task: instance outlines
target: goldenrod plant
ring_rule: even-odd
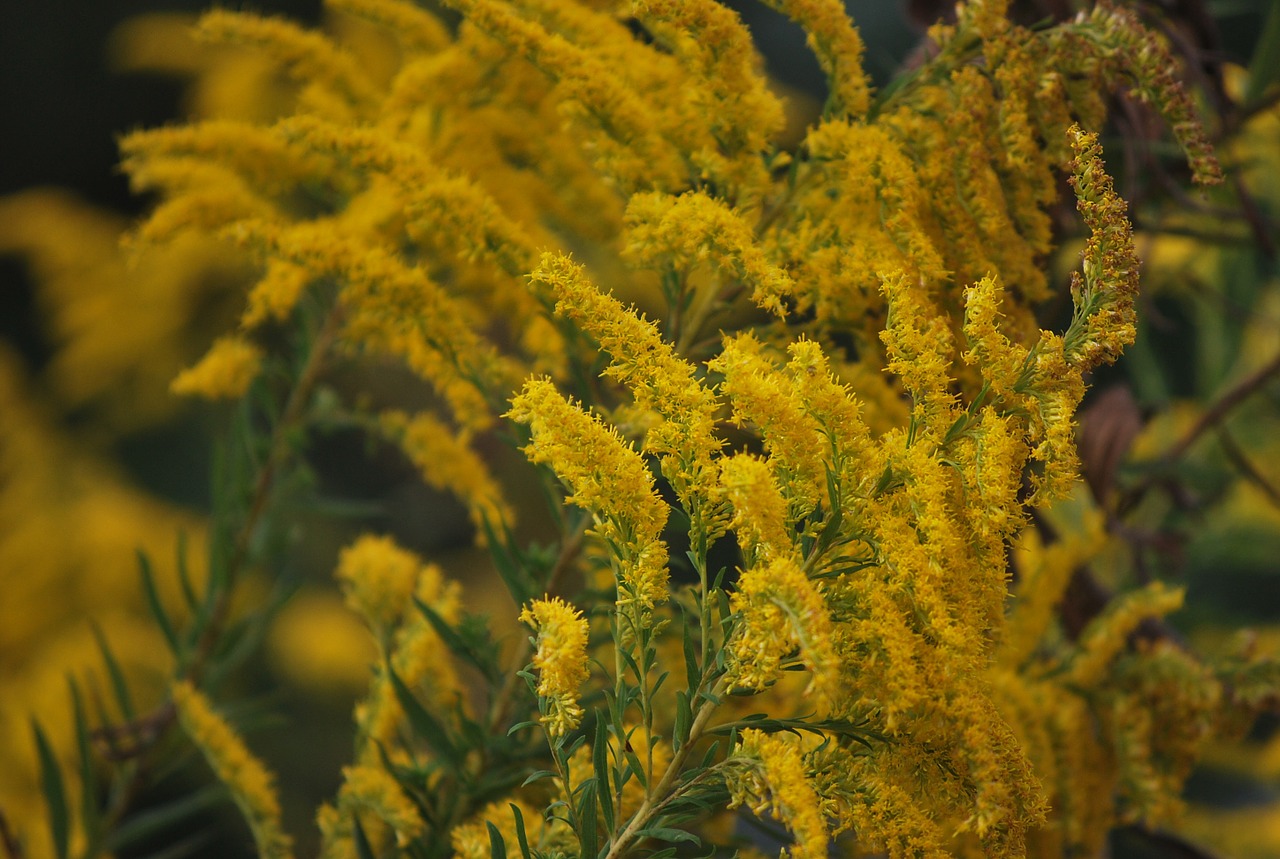
[[[839,0],[769,0],[804,29],[829,83],[829,98],[797,138],[783,138],[787,114],[737,13],[713,0],[448,0],[437,8],[400,0],[328,0],[324,31],[246,12],[210,11],[196,23],[198,119],[122,137],[124,170],[157,204],[127,235],[118,283],[164,284],[168,298],[144,345],[117,357],[114,331],[102,335],[122,374],[145,372],[147,348],[172,347],[208,289],[236,306],[230,330],[205,331],[205,357],[172,376],[172,394],[221,401],[230,426],[218,450],[210,521],[160,525],[195,535],[207,558],[153,569],[152,520],[137,526],[147,626],[101,624],[108,693],[77,666],[61,717],[41,698],[26,789],[44,806],[2,793],[8,857],[88,857],[121,853],[175,825],[213,803],[238,805],[258,855],[276,859],[313,840],[324,858],[720,856],[1071,857],[1101,856],[1116,826],[1160,834],[1177,830],[1184,783],[1207,748],[1241,735],[1276,699],[1280,668],[1262,647],[1203,652],[1166,623],[1185,593],[1157,577],[1094,574],[1116,566],[1125,510],[1083,488],[1076,416],[1092,376],[1135,342],[1140,276],[1135,234],[1098,139],[1116,95],[1162,118],[1195,184],[1214,187],[1224,176],[1166,38],[1126,7],[1102,1],[1061,22],[1022,26],[999,0],[960,3],[913,68],[877,91],[862,68],[863,41]],[[337,586],[369,637],[347,650],[369,665],[341,787],[314,815],[319,836],[286,832],[272,772],[239,734],[233,674],[252,655],[286,597],[293,516],[310,492],[308,440],[334,426],[399,446],[429,486],[457,497],[510,604],[509,619],[490,623],[449,565],[373,532],[359,537],[335,558]],[[194,746],[221,787],[140,811],[139,792]],[[125,33],[126,51],[152,65],[189,65],[170,19],[146,19]],[[6,414],[5,468],[24,474],[22,446],[51,443]],[[98,367],[76,396],[87,402],[121,378]],[[413,392],[350,385],[382,375],[421,383]],[[116,568],[107,543],[75,559]],[[5,538],[7,563],[32,543]]]

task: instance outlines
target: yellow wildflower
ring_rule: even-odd
[[[247,329],[255,328],[268,320],[285,321],[314,279],[314,274],[305,267],[277,258],[268,259],[263,277],[249,290],[245,310],[241,318],[241,325]]]
[[[791,558],[779,557],[767,563],[743,571],[731,600],[731,607],[738,616],[737,634],[727,644],[730,683],[743,688],[761,690],[776,679],[786,657],[797,650],[812,675],[811,686],[826,696],[834,695],[840,661],[835,645],[832,621],[821,591]]]
[[[928,299],[923,289],[911,284],[905,272],[891,272],[883,277],[882,287],[888,306],[888,317],[885,328],[880,335],[889,357],[887,369],[899,377],[905,390],[912,396],[914,418],[922,429],[929,429],[940,436],[950,427],[956,416],[955,397],[949,389],[952,360],[952,335],[946,319]]]
[[[619,572],[619,601],[634,601],[644,608],[650,608],[667,597],[666,547],[659,538],[667,517],[667,507],[654,490],[653,479],[640,455],[620,438],[616,431],[561,396],[549,380],[530,380],[513,400],[509,418],[529,425],[534,440],[524,450],[533,463],[548,463],[572,492],[567,501],[592,512],[598,524],[597,532],[621,554],[622,568]]]
[[[1181,608],[1185,591],[1180,588],[1171,588],[1157,581],[1140,590],[1124,594],[1115,598],[1104,614],[1097,618],[1085,629],[1079,644],[1079,652],[1071,663],[1071,681],[1082,688],[1090,688],[1099,681],[1113,659],[1126,647],[1129,636],[1144,620],[1161,617]]]
[[[405,794],[399,783],[388,771],[379,766],[357,766],[342,768],[344,781],[338,795],[339,809],[348,813],[359,811],[371,814],[394,832],[396,843],[399,847],[406,847],[424,830],[424,824],[415,805]]]
[[[1072,293],[1077,303],[1077,316],[1064,339],[1067,359],[1083,372],[1090,370],[1102,363],[1112,363],[1135,336],[1134,300],[1138,290],[1138,263],[1125,202],[1114,192],[1112,180],[1105,172],[1096,135],[1073,126],[1070,132],[1075,156],[1070,180],[1077,197],[1077,205],[1091,234],[1083,251],[1083,278],[1073,273]]]
[[[488,804],[469,820],[454,828],[450,833],[450,843],[458,859],[491,859],[490,837],[487,824],[492,823],[502,836],[509,857],[518,854],[519,844],[515,814],[510,806],[514,805],[519,808],[527,841],[532,849],[542,851],[541,855],[556,855],[552,852],[558,848],[565,851],[564,855],[572,855],[576,847],[572,835],[558,817],[547,821],[542,811],[521,800],[505,800]]]
[[[230,335],[218,339],[207,354],[196,365],[181,372],[171,383],[171,391],[181,395],[197,395],[212,399],[232,399],[242,397],[258,374],[264,354],[260,348],[241,337]]]
[[[734,420],[740,424],[752,423],[758,428],[784,495],[793,506],[790,512],[794,519],[804,519],[826,498],[826,471],[824,455],[827,446],[823,429],[807,410],[793,383],[780,372],[763,356],[761,344],[749,333],[726,339],[720,356],[708,363],[708,368],[725,376],[720,388],[732,401]]]
[[[763,562],[792,552],[792,544],[787,532],[786,504],[773,477],[768,462],[745,454],[724,457],[720,462],[720,487],[734,510],[732,525],[745,556],[750,561],[756,558]]]
[[[813,785],[796,738],[785,734],[768,734],[755,729],[745,729],[733,759],[749,764],[732,770],[727,780],[730,794],[730,808],[746,804],[756,814],[771,813],[791,831],[796,839],[790,854],[793,859],[825,859],[828,854],[829,834],[821,809],[821,800]]]
[[[431,413],[423,412],[411,416],[401,411],[387,411],[380,416],[380,424],[384,431],[397,440],[408,457],[419,469],[427,483],[434,488],[454,493],[467,507],[472,521],[482,535],[485,522],[495,527],[501,522],[512,523],[513,516],[487,466],[471,446],[469,432],[456,433]]]
[[[290,76],[338,97],[346,108],[366,107],[376,101],[375,89],[353,57],[337,48],[332,42],[321,35],[307,30],[290,21],[222,10],[207,12],[197,24],[197,36],[212,42],[236,43],[253,45],[275,59]],[[334,103],[326,99],[318,103],[328,106]]]
[[[564,255],[544,254],[531,279],[535,288],[545,290],[556,299],[556,312],[571,320],[592,337],[613,360],[606,372],[631,388],[638,408],[655,411],[665,420],[646,434],[644,449],[662,457],[664,474],[669,479],[682,504],[689,508],[694,497],[705,494],[713,459],[722,445],[715,432],[715,416],[718,406],[714,394],[698,380],[698,368],[678,356],[672,346],[663,340],[654,325],[610,296],[601,292],[589,281],[582,267]]]
[[[534,628],[537,634],[533,665],[539,671],[538,696],[547,699],[548,711],[542,719],[551,737],[560,737],[577,727],[583,714],[577,700],[578,689],[590,674],[587,661],[588,623],[578,610],[558,598],[535,600],[522,610],[520,620]]]
[[[228,789],[250,825],[259,854],[266,859],[285,859],[292,856],[291,841],[281,828],[281,811],[270,774],[260,761],[252,755],[230,726],[213,710],[205,696],[187,681],[173,685],[172,694],[181,726],[203,754],[218,777]]]
[[[450,42],[449,34],[443,22],[430,12],[416,5],[396,0],[326,0],[325,6],[353,16],[357,16],[382,25],[394,34],[397,40],[410,52],[426,52],[440,50]]]
[[[862,119],[870,105],[870,83],[862,65],[863,41],[857,29],[849,19],[845,4],[839,0],[766,0],[767,4],[790,17],[804,29],[808,45],[813,51],[830,84],[831,92],[827,114],[832,115],[845,115],[855,119]]]
[[[633,12],[689,71],[678,95],[686,109],[706,118],[696,128],[716,145],[686,150],[690,160],[732,200],[757,199],[769,180],[761,156],[785,122],[781,103],[769,89],[752,37],[736,11],[714,0],[641,0],[633,5]]]
[[[341,582],[348,605],[364,618],[378,637],[395,628],[415,591],[423,564],[417,555],[396,545],[390,537],[365,535],[341,552],[335,576]]]
[[[782,299],[790,295],[794,287],[790,275],[771,262],[756,242],[751,225],[724,202],[703,192],[690,192],[679,196],[653,193],[632,195],[626,209],[627,244],[623,252],[637,263],[657,269],[664,263],[679,271],[687,271],[704,258],[709,258],[724,272],[739,279],[752,289],[752,301],[780,317],[784,315]]]

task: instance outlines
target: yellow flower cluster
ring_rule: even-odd
[[[138,261],[197,240],[237,258],[245,283],[238,329],[172,382],[175,392],[242,397],[264,367],[294,372],[253,343],[314,347],[310,367],[403,365],[424,384],[397,407],[334,387],[300,405],[306,428],[337,417],[396,440],[430,485],[460,497],[536,636],[512,653],[462,610],[456,584],[387,537],[364,536],[340,554],[335,578],[378,642],[380,660],[356,716],[355,758],[334,804],[318,814],[326,856],[357,856],[355,820],[378,852],[438,845],[466,857],[489,855],[490,823],[514,851],[516,805],[535,850],[621,857],[724,802],[776,817],[793,836],[792,857],[825,857],[838,835],[897,857],[1096,853],[1113,822],[1165,820],[1204,738],[1220,728],[1223,688],[1194,658],[1139,633],[1181,598],[1157,587],[1124,596],[1082,631],[1058,629],[1052,618],[1075,569],[1106,541],[1100,519],[1053,547],[1030,535],[1026,507],[1066,495],[1078,473],[1073,424],[1088,373],[1132,342],[1137,266],[1130,226],[1093,135],[1119,82],[1163,108],[1202,181],[1216,169],[1158,42],[1128,13],[1105,4],[1069,23],[1030,30],[1012,23],[1001,0],[963,3],[917,72],[872,100],[860,36],[838,0],[769,0],[803,27],[832,88],[826,108],[790,151],[777,144],[785,113],[738,14],[715,0],[638,0],[623,17],[611,5],[553,0],[445,0],[458,20],[403,0],[332,0],[328,33],[253,14],[213,11],[198,23],[200,40],[258,57],[250,77],[274,75],[271,99],[185,126],[133,133],[121,143],[134,184],[163,198],[128,243]],[[183,722],[246,810],[265,855],[288,854],[268,776],[190,685],[174,689]],[[536,547],[506,529],[529,492],[483,456],[505,432],[558,479],[596,538],[585,550],[571,529]],[[1045,268],[1060,172],[1068,174],[1088,236],[1069,329],[1041,332],[1033,307],[1051,295]],[[547,750],[526,742],[531,703],[503,664],[533,664]],[[493,687],[471,695],[458,673],[464,661]],[[598,618],[614,634],[594,652],[590,632]],[[604,702],[581,736],[586,696]]]
[[[787,735],[769,734],[753,729],[743,730],[735,758],[748,764],[735,770],[728,780],[731,807],[746,805],[758,814],[770,813],[782,822],[795,836],[795,844],[788,854],[795,859],[821,859],[828,855],[829,838],[827,824],[822,815],[819,797],[811,781],[801,748],[795,738]]]
[[[343,585],[348,605],[354,610],[379,634],[394,629],[408,606],[422,574],[423,565],[421,559],[414,554],[397,546],[391,538],[366,535],[342,551],[335,576]]]
[[[545,292],[556,301],[556,313],[570,320],[599,343],[601,349],[612,358],[606,373],[630,387],[638,409],[656,412],[663,420],[645,435],[644,450],[661,456],[664,474],[683,503],[690,506],[695,498],[706,494],[706,483],[714,457],[722,445],[715,432],[715,415],[718,407],[713,393],[698,380],[698,368],[684,359],[660,336],[654,325],[590,283],[583,268],[565,256],[546,254],[531,276],[532,288]]]
[[[225,337],[218,340],[198,364],[180,373],[173,381],[170,389],[177,394],[203,396],[212,399],[233,399],[243,396],[259,372],[263,354],[261,349],[240,337]]]
[[[533,463],[548,463],[573,493],[566,500],[591,512],[596,517],[598,533],[619,556],[618,601],[633,602],[647,609],[665,600],[667,593],[666,547],[659,537],[667,517],[667,507],[654,491],[653,480],[641,456],[620,438],[616,431],[561,396],[549,380],[531,380],[514,400],[508,416],[516,422],[528,424],[534,440],[524,450]]]
[[[729,684],[760,690],[775,681],[787,657],[797,650],[813,677],[813,685],[827,694],[832,693],[841,659],[834,649],[833,629],[822,594],[794,562],[786,558],[780,558],[765,565],[749,568],[742,573],[731,603],[740,625],[736,635],[727,645]]]
[[[285,859],[292,856],[291,841],[281,828],[281,813],[271,774],[259,760],[252,755],[230,726],[212,708],[205,696],[187,681],[173,685],[172,696],[182,728],[201,751],[220,780],[226,786],[250,825],[259,854],[265,859]]]
[[[576,700],[579,688],[591,674],[587,660],[588,623],[578,610],[558,598],[535,600],[523,609],[520,616],[521,621],[531,626],[538,635],[533,663],[539,674],[538,695],[546,699],[549,712],[542,718],[549,734],[554,737],[560,737],[577,727],[584,713]]]

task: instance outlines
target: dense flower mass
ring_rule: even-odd
[[[363,437],[371,457],[396,448],[410,474],[458,500],[477,547],[451,554],[389,494],[368,520],[412,535],[363,534],[339,552],[334,579],[372,637],[368,692],[354,709],[354,743],[336,796],[316,813],[322,857],[605,857],[746,848],[746,809],[793,858],[1095,856],[1116,824],[1158,828],[1176,821],[1182,787],[1209,740],[1241,730],[1276,691],[1276,665],[1253,652],[1221,663],[1200,656],[1162,625],[1184,594],[1113,568],[1121,504],[1081,490],[1076,417],[1092,371],[1117,360],[1135,338],[1139,264],[1133,228],[1098,141],[1112,95],[1125,90],[1164,116],[1196,182],[1222,178],[1163,38],[1106,1],[1072,19],[1027,29],[997,0],[962,2],[899,82],[876,93],[862,67],[863,39],[838,0],[769,0],[801,26],[829,82],[829,98],[794,140],[784,135],[787,113],[737,12],[714,0],[446,0],[440,9],[403,0],[328,0],[324,30],[229,9],[206,13],[193,31],[206,57],[195,78],[204,116],[123,137],[124,169],[159,202],[124,243],[135,265],[197,245],[234,264],[234,328],[171,382],[174,392],[239,401],[216,488],[207,572],[165,589],[143,556],[145,601],[173,655],[168,697],[149,716],[124,705],[132,675],[106,656],[124,722],[99,736],[138,738],[137,756],[159,755],[174,713],[244,812],[263,857],[289,855],[271,778],[207,700],[266,630],[304,549],[291,523],[333,508],[308,446],[345,433]],[[74,824],[88,855],[106,843],[148,768],[134,767],[105,798],[119,805]],[[1084,238],[1068,295],[1057,297],[1050,259],[1072,228]],[[162,57],[175,33],[156,20],[133,32],[133,51]],[[81,768],[87,807],[95,800],[92,761]],[[71,826],[50,787],[50,820]],[[1107,587],[1085,576],[1106,556]]]

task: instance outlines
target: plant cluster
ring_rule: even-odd
[[[1134,338],[1139,265],[1132,228],[1097,139],[1119,91],[1163,116],[1197,183],[1216,185],[1223,176],[1164,41],[1127,9],[1103,1],[1071,20],[1030,28],[1014,23],[999,0],[966,2],[931,32],[931,54],[878,93],[862,70],[862,39],[838,0],[770,0],[804,28],[831,87],[821,113],[793,144],[780,144],[787,115],[737,14],[712,0],[639,0],[625,7],[565,0],[449,0],[438,14],[404,0],[327,0],[341,25],[330,35],[249,13],[210,11],[195,28],[201,41],[240,50],[204,75],[208,99],[220,81],[271,80],[274,87],[204,120],[128,134],[121,144],[129,177],[159,203],[127,239],[131,254],[189,272],[199,248],[236,254],[244,290],[238,324],[171,383],[174,393],[234,402],[232,428],[218,460],[206,563],[163,581],[142,555],[146,600],[172,659],[154,710],[139,710],[104,636],[121,722],[93,732],[75,681],[76,778],[67,777],[42,729],[36,731],[53,856],[92,855],[121,846],[137,791],[181,727],[244,814],[261,857],[294,856],[271,777],[212,699],[259,639],[279,601],[261,587],[291,550],[288,510],[307,490],[307,439],[337,425],[398,445],[429,485],[458,497],[524,628],[506,639],[468,607],[466,586],[385,535],[365,534],[341,552],[334,577],[375,643],[367,693],[355,711],[352,755],[337,796],[316,813],[323,857],[589,857],[727,855],[779,844],[795,859],[882,852],[895,857],[1099,855],[1113,826],[1161,827],[1177,821],[1183,784],[1209,741],[1241,733],[1275,696],[1276,664],[1248,652],[1217,661],[1199,656],[1161,621],[1182,605],[1183,591],[1154,580],[1110,594],[1082,618],[1057,611],[1084,567],[1107,550],[1109,519],[1081,493],[1075,419],[1091,372],[1115,361]],[[1066,190],[1085,235],[1062,324],[1037,318],[1057,290],[1050,266]],[[427,393],[400,398],[341,385],[348,368],[414,374]],[[498,442],[522,451],[532,468],[499,468]],[[94,763],[96,743],[119,761],[107,774]]]

